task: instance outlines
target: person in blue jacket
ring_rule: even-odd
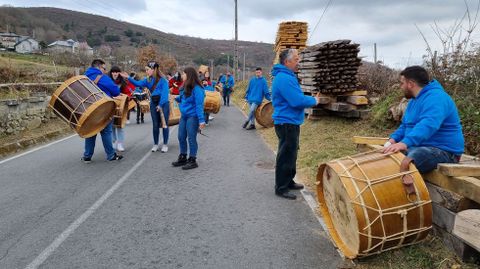
[[[158,62],[150,61],[145,68],[145,71],[147,75],[144,79],[139,81],[134,79],[133,77],[129,77],[127,73],[123,71],[122,76],[129,79],[129,80],[134,86],[143,88],[145,87],[149,89],[151,95],[150,102],[150,111],[152,119],[153,135],[154,144],[151,150],[153,152],[158,151],[159,145],[159,130],[162,126],[161,125],[163,116],[166,126],[163,130],[162,134],[163,136],[163,144],[161,148],[161,152],[167,152],[168,150],[169,131],[168,124],[170,108],[169,105],[169,91],[168,82],[160,70]]]
[[[212,82],[212,86],[210,85],[208,85],[208,83],[207,79],[203,79],[202,81],[202,85],[205,91],[209,91],[213,92],[215,91],[213,83],[215,82]],[[207,127],[209,125],[210,117],[210,113],[205,112],[204,114],[205,118],[205,123]]]
[[[184,170],[196,168],[198,165],[196,161],[198,148],[197,137],[197,132],[199,132],[205,128],[204,109],[204,103],[205,93],[200,80],[196,71],[193,67],[186,67],[183,73],[182,77],[185,82],[180,90],[180,94],[175,100],[179,103],[179,107],[181,114],[178,130],[178,137],[180,149],[180,153],[177,161],[171,163],[176,167],[182,166]],[[190,156],[187,158],[188,147]]]
[[[249,130],[255,129],[255,111],[260,104],[262,104],[264,98],[271,102],[271,97],[266,79],[262,75],[262,70],[260,67],[256,67],[255,76],[251,79],[247,88],[245,98],[249,105],[250,109],[247,121],[241,126]]]
[[[401,151],[406,153],[405,166],[412,161],[420,173],[425,173],[435,169],[438,163],[457,163],[464,150],[464,139],[462,131],[462,127],[456,105],[450,96],[445,91],[440,83],[435,80],[430,81],[428,73],[423,67],[417,66],[409,66],[400,73],[400,86],[409,101],[400,126],[390,137],[389,141],[385,145],[383,153],[391,153]]]
[[[91,66],[86,70],[85,75],[97,85],[103,92],[110,97],[114,97],[120,95],[120,89],[108,75],[106,75],[106,65],[104,61],[100,59],[96,59],[92,61]],[[110,122],[104,129],[100,131],[101,136],[103,145],[105,151],[107,156],[107,160],[113,161],[114,160],[119,160],[123,158],[123,156],[117,154],[113,148],[112,139],[112,126],[113,122]],[[83,158],[82,156],[81,160],[86,163],[90,163],[92,157],[94,153],[95,144],[96,140],[96,135],[85,139],[85,144]]]
[[[230,96],[232,92],[235,82],[234,83],[234,78],[231,74],[231,73],[227,71],[226,75],[222,75],[219,79],[219,82],[222,83],[223,87],[223,96],[224,106],[229,106],[230,100]]]
[[[300,125],[304,122],[304,109],[318,104],[320,98],[304,95],[301,89],[295,73],[298,69],[299,58],[298,51],[294,49],[286,49],[279,54],[280,64],[273,65],[272,74],[274,77],[272,84],[272,103],[274,110],[272,117],[274,121],[275,131],[279,141],[276,160],[275,177],[275,194],[286,199],[296,199],[296,195],[289,191],[293,189],[302,189],[303,185],[294,182],[294,178],[296,173],[296,167],[297,153],[299,146]]]

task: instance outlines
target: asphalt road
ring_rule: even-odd
[[[108,163],[99,136],[92,164],[85,164],[79,160],[83,152],[83,140],[76,135],[14,159],[0,162],[0,268],[305,268],[335,268],[341,259],[331,243],[327,239],[316,217],[300,194],[296,201],[285,200],[274,195],[274,155],[254,131],[246,131],[240,127],[245,118],[236,107],[224,107],[204,132],[208,137],[199,136],[199,168],[187,171],[170,166],[179,153],[176,127],[171,130],[170,149],[168,153],[149,152],[152,145],[150,117],[143,125],[131,124],[126,127],[125,159]]]

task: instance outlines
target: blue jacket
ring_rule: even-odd
[[[169,92],[168,81],[163,77],[161,77],[157,84],[156,88],[155,88],[152,93],[151,87],[152,89],[154,82],[155,84],[155,79],[152,77],[146,77],[142,80],[138,81],[131,77],[129,77],[129,80],[134,86],[144,88],[144,87],[148,88],[151,94],[151,96],[160,96],[159,106],[169,102]]]
[[[297,125],[301,125],[304,121],[304,109],[316,105],[316,99],[313,97],[304,95],[301,89],[298,81],[293,71],[280,64],[275,64],[272,70],[272,74],[274,77],[272,84],[272,103],[274,110],[272,117],[274,121],[274,124],[283,124],[285,123]]]
[[[264,98],[270,101],[271,101],[271,95],[269,91],[267,82],[265,78],[264,77],[256,78],[258,77],[253,77],[250,81],[248,86],[247,89],[245,97],[249,103],[261,104],[262,103]]]
[[[102,75],[97,84],[98,87],[110,97],[114,97],[119,95],[120,93],[120,89],[115,83],[109,76],[102,73],[102,71],[97,68],[93,67],[91,67],[86,70],[85,74],[90,80],[94,81],[97,77],[98,75]]]
[[[215,91],[214,87],[209,85],[205,86],[204,85],[204,90],[207,91],[213,91],[211,92]]]
[[[179,103],[179,108],[181,113],[181,117],[197,117],[200,124],[205,123],[204,114],[204,102],[205,94],[204,90],[200,85],[196,85],[192,91],[192,93],[188,98],[184,94],[184,90],[183,86],[180,90],[180,95],[174,99]]]
[[[408,148],[422,146],[435,147],[451,153],[459,155],[464,152],[464,140],[459,115],[455,104],[451,97],[446,93],[441,85],[438,81],[433,80],[421,90],[417,96],[409,101],[400,126],[390,137],[397,142],[401,142],[407,145]]]
[[[219,80],[223,85],[223,89],[229,89],[233,88],[235,83],[232,75],[231,74],[227,80],[227,75],[223,75]]]

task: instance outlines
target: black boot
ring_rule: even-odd
[[[175,167],[182,166],[187,164],[187,158],[186,154],[180,154],[177,161],[171,163]]]
[[[248,120],[242,125],[243,126],[241,127],[245,129],[247,126],[249,122]]]
[[[198,167],[198,165],[196,161],[196,157],[189,157],[187,163],[188,164],[186,164],[181,168],[184,170],[186,170],[196,168]]]
[[[250,124],[246,129],[247,130],[251,130],[256,129],[256,128],[254,124]]]

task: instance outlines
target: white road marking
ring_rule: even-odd
[[[75,134],[70,136],[69,136],[53,142],[39,147],[33,149],[22,153],[6,159],[0,161],[0,164],[2,164],[15,159],[26,155],[32,153],[41,149],[46,148],[57,143],[64,141],[71,138],[75,136],[77,136],[77,134]]]
[[[74,233],[77,228],[84,222],[116,191],[143,163],[152,153],[150,149],[145,156],[141,159],[123,176],[108,190],[89,208],[78,218],[71,224],[45,249],[28,265],[24,269],[33,269],[37,268],[45,262],[52,254],[70,235]],[[170,134],[176,127],[177,126],[170,128]]]

